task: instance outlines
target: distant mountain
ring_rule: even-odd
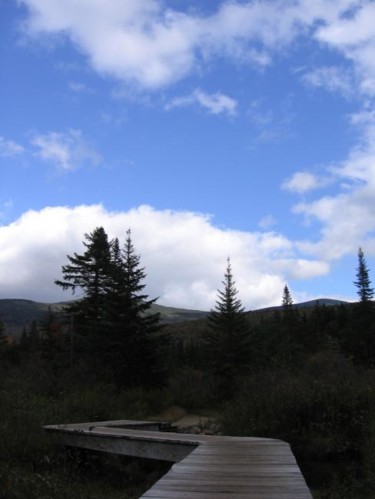
[[[24,328],[28,326],[34,321],[38,322],[44,319],[49,308],[58,315],[62,315],[64,307],[69,302],[62,302],[49,304],[37,302],[31,300],[19,299],[0,299],[0,321],[4,322],[6,333],[17,337],[21,334]],[[152,304],[152,311],[160,313],[162,322],[169,323],[200,319],[205,317],[208,312],[178,308],[168,307],[156,304]]]
[[[28,326],[34,321],[38,322],[44,319],[49,308],[58,315],[63,314],[63,308],[69,302],[62,302],[50,304],[43,303],[22,299],[0,299],[0,320],[4,323],[7,334],[18,336],[22,333],[23,329]],[[206,317],[209,312],[205,311],[194,310],[170,307],[154,304],[153,311],[160,313],[162,322],[167,323],[173,323],[201,319]],[[325,298],[317,300],[313,300],[293,305],[298,308],[311,308],[317,305],[334,306],[349,303],[343,301]],[[271,312],[281,308],[280,306],[276,306],[252,311],[257,315],[266,315]]]
[[[34,321],[38,322],[44,319],[49,308],[58,314],[62,312],[63,307],[66,303],[61,303],[49,304],[36,302],[31,300],[19,299],[0,299],[0,319],[5,326],[6,333],[11,335],[18,336],[22,333],[23,329],[28,326]]]
[[[152,309],[153,312],[160,312],[162,321],[169,323],[178,322],[190,320],[196,320],[201,319],[207,316],[209,312],[203,311],[186,309],[169,307],[156,304],[153,304]]]
[[[316,299],[304,302],[293,304],[294,308],[311,308],[319,305],[322,306],[337,306],[342,305],[349,304],[349,302],[334,299],[326,298],[319,298],[321,299]],[[272,306],[274,307],[269,307],[261,309],[256,310],[256,312],[263,312],[273,310],[281,309],[283,306]]]

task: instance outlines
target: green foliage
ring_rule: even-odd
[[[239,395],[226,405],[221,417],[221,422],[227,435],[258,436],[282,439],[290,443],[298,461],[301,465],[309,484],[332,490],[338,489],[337,481],[343,484],[352,473],[351,487],[357,491],[357,497],[362,497],[359,491],[368,490],[375,486],[373,468],[375,451],[374,428],[374,413],[375,391],[373,387],[374,372],[359,373],[349,361],[339,354],[332,352],[322,352],[309,358],[303,371],[280,370],[271,370],[251,376],[244,385]],[[313,471],[319,465],[318,475]],[[336,483],[331,481],[336,475]]]
[[[225,399],[229,398],[234,392],[236,381],[236,377],[247,371],[251,362],[251,335],[248,321],[240,300],[237,296],[238,292],[233,279],[230,262],[228,258],[227,266],[223,283],[223,290],[218,290],[218,299],[216,303],[215,310],[211,311],[208,317],[208,324],[209,328],[206,335],[207,349],[207,358],[214,374],[220,382],[220,390],[221,396]]]
[[[151,307],[155,300],[148,300],[148,296],[142,292],[146,286],[143,282],[146,276],[144,269],[140,267],[140,256],[136,256],[129,229],[123,250],[121,252],[117,238],[112,243],[112,270],[109,289],[106,296],[107,302],[106,310],[108,325],[105,341],[102,338],[102,360],[104,364],[110,364],[113,371],[114,378],[119,386],[155,386],[162,381],[163,373],[161,366],[162,347],[164,342],[165,336],[161,334],[160,318],[159,313],[151,313]]]
[[[85,251],[83,255],[68,256],[69,264],[62,267],[63,279],[55,282],[64,289],[70,289],[74,292],[77,288],[84,292],[84,297],[69,306],[68,311],[74,319],[74,330],[75,358],[84,361],[105,380],[115,382],[119,388],[139,386],[155,386],[161,383],[165,375],[161,360],[165,336],[161,334],[160,318],[158,313],[152,313],[151,308],[155,300],[148,300],[147,295],[143,293],[145,274],[144,269],[140,267],[140,257],[135,253],[129,229],[123,250],[121,250],[117,239],[109,241],[103,227],[98,227],[90,234],[86,234]]]
[[[139,389],[134,389],[120,392],[112,385],[102,385],[86,386],[82,383],[68,384],[69,378],[67,373],[64,380],[47,376],[43,366],[25,365],[21,369],[14,367],[10,370],[1,372],[0,383],[0,499],[69,499],[92,498],[109,499],[137,498],[150,486],[148,474],[156,472],[154,468],[147,472],[141,462],[137,477],[127,462],[112,462],[104,469],[103,464],[108,458],[90,453],[84,456],[67,454],[55,445],[57,441],[53,435],[42,430],[43,425],[60,423],[118,419],[142,419],[165,408],[162,402],[167,398],[161,390],[149,392]],[[118,471],[115,478],[113,474],[117,467]],[[71,372],[72,380],[76,375]]]
[[[364,254],[361,248],[359,248],[358,255],[358,266],[356,275],[357,279],[354,283],[356,285],[361,303],[367,303],[371,301],[374,295],[374,290],[371,286],[371,281],[369,275],[369,270],[365,259]]]
[[[211,375],[201,370],[190,368],[183,368],[176,371],[170,380],[169,389],[169,396],[174,405],[179,405],[190,410],[194,410],[211,407],[215,405],[217,400],[216,385],[217,384],[215,378]]]
[[[286,308],[287,309],[293,305],[293,301],[288,287],[286,284],[284,287],[282,301],[282,305],[285,311]]]
[[[373,293],[364,256],[360,249],[356,284],[359,290],[360,303],[329,307],[318,303],[315,307],[302,310],[294,306],[289,290],[285,285],[282,308],[270,313],[245,313],[235,287],[229,260],[215,307],[206,319],[172,324],[161,331],[158,314],[153,313],[154,300],[149,300],[144,291],[145,272],[134,249],[129,231],[123,250],[116,239],[110,241],[101,227],[86,237],[84,254],[68,257],[70,263],[63,267],[64,280],[58,282],[63,288],[84,290],[84,298],[70,305],[75,324],[65,323],[49,309],[42,321],[29,324],[18,346],[9,344],[0,333],[0,365],[0,499],[73,498],[109,498],[138,497],[148,486],[143,465],[84,452],[62,453],[54,444],[54,436],[41,431],[41,425],[117,419],[146,419],[174,405],[199,413],[203,410],[218,413],[222,427],[227,434],[279,438],[289,442],[316,497],[320,499],[356,498],[368,499],[375,496],[375,310],[372,304]],[[164,388],[160,383],[167,371],[170,376]],[[161,353],[166,370],[160,371]],[[73,324],[76,335],[72,343]]]

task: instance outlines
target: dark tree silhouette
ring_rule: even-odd
[[[208,323],[209,329],[207,335],[207,340],[212,370],[218,378],[220,383],[221,395],[225,398],[229,398],[234,394],[236,378],[247,370],[251,362],[251,336],[248,320],[240,299],[238,297],[238,291],[235,286],[235,282],[233,278],[230,260],[228,257],[226,270],[223,282],[223,290],[218,290],[218,298],[216,302],[215,309],[211,311],[208,317]]]
[[[358,253],[358,266],[356,275],[357,279],[354,282],[357,288],[357,292],[360,298],[360,302],[365,303],[370,302],[373,298],[374,294],[374,290],[371,286],[371,281],[369,275],[369,271],[364,254],[361,248],[359,248]]]
[[[290,308],[293,304],[293,302],[289,289],[287,285],[285,285],[283,290],[282,305],[284,308],[284,310]]]
[[[72,256],[66,255],[70,263],[62,267],[63,279],[54,282],[65,290],[71,290],[73,295],[78,291],[78,299],[66,307],[66,312],[74,318],[74,344],[80,359],[87,359],[90,364],[97,365],[101,355],[103,337],[107,329],[106,316],[107,293],[109,286],[109,279],[111,272],[111,244],[103,227],[99,227],[85,236],[84,246],[87,250],[81,255],[76,253]]]
[[[67,311],[74,316],[75,345],[77,344],[79,357],[87,360],[97,375],[116,382],[118,386],[152,385],[161,382],[161,373],[159,359],[159,351],[162,345],[162,341],[158,334],[161,328],[158,314],[152,313],[151,306],[157,300],[148,300],[148,296],[143,293],[145,274],[144,269],[140,267],[140,257],[135,253],[129,229],[123,250],[121,250],[118,239],[109,240],[103,228],[99,227],[89,234],[85,235],[86,241],[84,245],[86,249],[83,255],[68,256],[69,264],[62,267],[63,279],[55,282],[64,289],[81,290],[83,297],[69,305]]]
[[[146,273],[144,268],[140,267],[140,256],[135,253],[130,230],[128,230],[124,248],[120,249],[119,241],[115,239],[112,245],[112,270],[107,300],[108,305],[107,314],[109,324],[108,339],[106,343],[106,354],[113,367],[113,371],[117,384],[121,386],[126,385],[136,386],[137,385],[148,386],[160,384],[164,377],[160,358],[165,339],[161,333],[160,314],[152,312],[152,306],[157,299],[148,300],[148,295],[144,293]]]

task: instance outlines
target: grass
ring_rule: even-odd
[[[159,476],[165,469],[155,462],[122,458],[91,452],[81,452],[73,454],[57,446],[55,438],[42,430],[42,425],[51,424],[117,419],[143,419],[148,415],[163,410],[160,401],[164,398],[161,392],[157,391],[150,393],[139,390],[116,392],[114,388],[108,385],[99,384],[89,387],[72,381],[66,390],[61,390],[61,382],[47,378],[36,366],[28,366],[23,369],[14,368],[7,372],[2,372],[0,384],[0,499],[105,499],[127,499],[139,497]]]
[[[147,419],[156,414],[167,416],[172,420],[189,413],[217,416],[224,434],[278,438],[289,442],[316,499],[370,499],[375,497],[375,373],[371,370],[357,370],[346,360],[338,355],[330,353],[310,357],[302,370],[296,371],[281,368],[255,373],[242,380],[241,388],[232,400],[219,405],[209,397],[214,381],[202,370],[183,368],[176,372],[167,388],[150,391],[135,389],[119,391],[109,384],[97,383],[78,370],[63,373],[55,376],[36,364],[31,364],[3,369],[0,373],[0,499],[130,499],[138,497],[167,470],[163,465],[143,460],[137,460],[86,451],[75,452],[63,450],[56,445],[53,435],[43,432],[42,425],[120,419]]]

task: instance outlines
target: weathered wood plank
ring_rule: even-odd
[[[238,493],[220,493],[222,494],[207,492],[209,493],[201,492],[189,492],[173,491],[167,492],[163,490],[159,491],[154,491],[152,487],[148,492],[141,496],[141,499],[235,499],[307,499],[311,499],[311,494],[307,492],[270,492],[267,491],[263,494],[261,490],[252,492]]]
[[[148,499],[313,499],[288,444],[279,440],[244,437],[224,437],[161,432],[162,423],[142,421],[119,420],[52,426],[45,427],[46,431],[58,432],[63,444],[108,452],[170,461],[175,463],[169,472],[141,497]]]

